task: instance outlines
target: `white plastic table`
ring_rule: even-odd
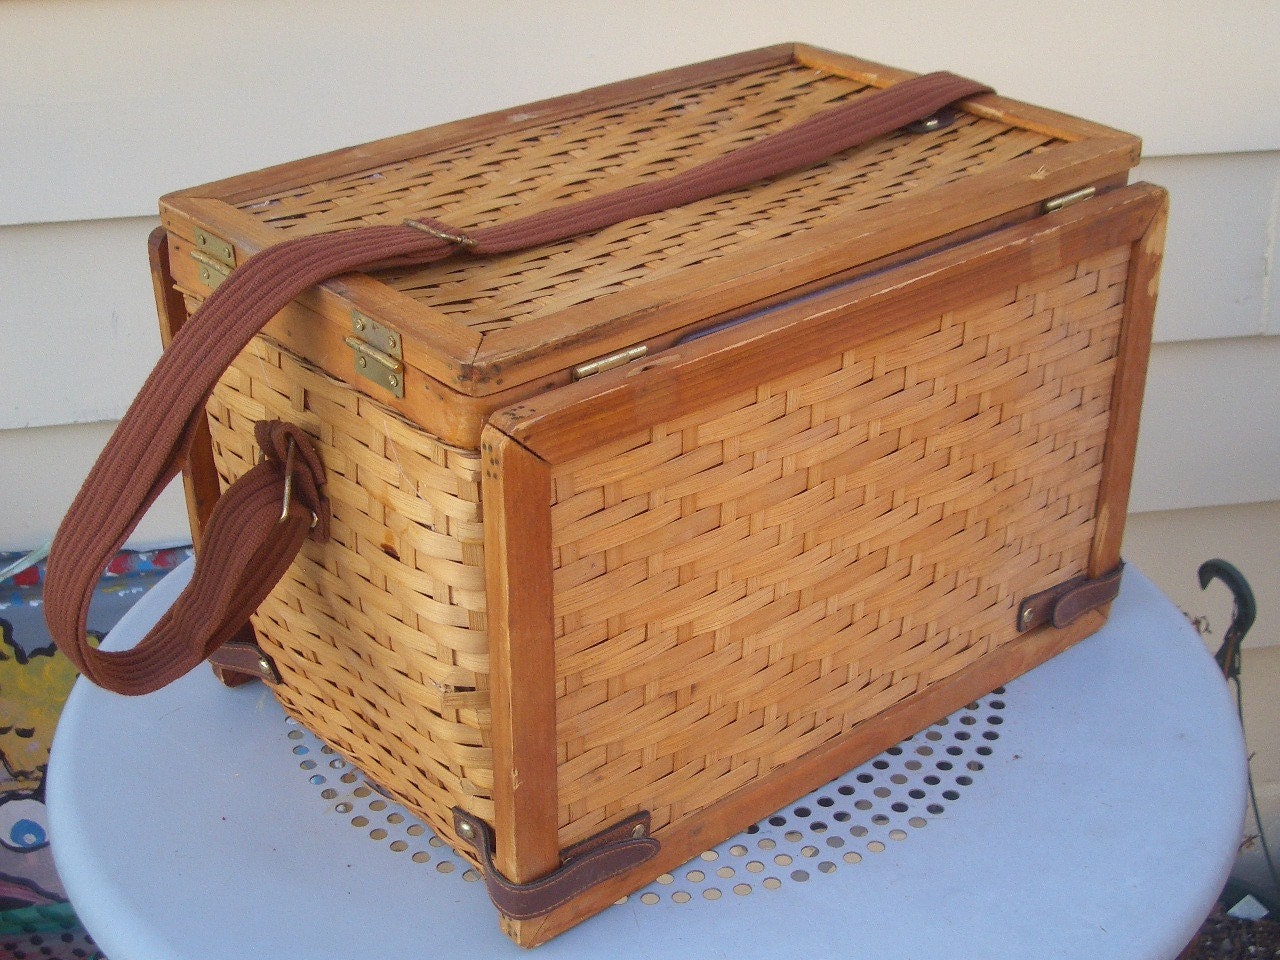
[[[845,776],[537,950],[538,958],[773,958],[1173,958],[1191,939],[1227,877],[1240,836],[1245,798],[1245,749],[1231,700],[1210,656],[1184,618],[1141,573],[1130,566],[1107,628],[1078,646]],[[75,909],[109,960],[195,960],[199,958],[492,958],[529,956],[502,936],[484,890],[466,865],[403,810],[374,793],[344,762],[287,719],[260,684],[228,691],[201,668],[157,695],[126,699],[77,683],[57,731],[46,787],[54,855]],[[144,598],[105,641],[126,648],[171,601],[190,574],[185,565]]]

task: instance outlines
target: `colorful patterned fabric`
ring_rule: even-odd
[[[42,612],[43,562],[0,580],[0,957],[77,960],[99,956],[95,947],[76,919],[55,870],[50,850],[44,803],[44,780],[56,721],[77,674],[72,666],[55,648],[46,629]],[[151,586],[190,555],[189,547],[148,552],[122,552],[112,561],[100,583],[90,614],[90,634],[101,638]],[[0,571],[21,559],[21,555],[0,553]]]

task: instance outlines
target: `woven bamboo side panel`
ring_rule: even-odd
[[[679,821],[985,656],[1014,638],[1017,602],[1085,571],[1092,545],[1130,251],[1125,245],[959,310],[921,318],[907,329],[777,380],[745,388],[714,407],[613,442],[557,468],[552,477],[560,843],[566,846],[642,807],[651,811],[656,831]]]
[[[490,747],[489,666],[478,455],[447,446],[386,409],[258,336],[219,383],[208,409],[216,464],[224,486],[247,470],[257,456],[252,424],[275,417],[299,424],[315,439],[327,472],[326,490],[332,505],[332,539],[327,544],[306,543],[296,563],[254,617],[260,646],[274,659],[283,682],[274,689],[285,709],[382,786],[447,834],[451,834],[449,809],[456,805],[492,821],[493,766]]]
[[[429,214],[463,230],[503,221],[603,192],[669,175],[715,157],[868,91],[866,85],[847,77],[793,64],[764,70],[466,144],[416,158],[253,199],[241,208],[288,236],[402,221],[405,217]],[[1060,142],[1050,136],[962,113],[953,126],[935,132],[898,134],[797,173],[649,217],[628,221],[586,237],[506,256],[379,274],[381,280],[480,332],[509,328],[631,286],[670,276],[689,266],[721,259],[749,242],[752,246],[802,233],[833,216],[867,209],[993,168]]]

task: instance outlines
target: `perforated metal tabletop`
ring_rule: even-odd
[[[537,950],[542,957],[1013,957],[1166,958],[1178,955],[1207,913],[1234,859],[1244,809],[1244,746],[1227,690],[1197,635],[1141,572],[1130,569],[1108,626],[1097,635],[681,867],[602,914]],[[112,960],[248,957],[519,956],[525,953],[504,938],[476,873],[407,811],[382,797],[339,757],[286,717],[259,685],[227,691],[202,669],[162,692],[139,700],[119,697],[79,683],[62,717],[47,780],[54,855],[82,922]],[[182,588],[185,566],[148,595],[106,641],[127,647]]]

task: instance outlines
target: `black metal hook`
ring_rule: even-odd
[[[1256,619],[1256,600],[1248,581],[1236,567],[1223,559],[1212,559],[1203,563],[1197,571],[1202,591],[1215,579],[1222,581],[1232,593],[1234,600],[1233,615],[1215,659],[1228,679],[1238,679],[1240,670],[1240,650],[1244,638]]]

